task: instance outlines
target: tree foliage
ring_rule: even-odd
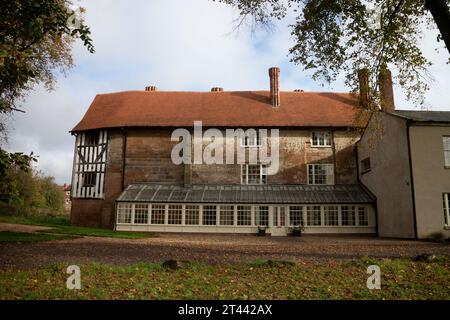
[[[289,51],[292,62],[302,65],[306,70],[313,70],[313,78],[332,83],[342,71],[346,76],[346,84],[356,90],[357,86],[357,70],[363,68],[370,69],[372,94],[376,100],[378,89],[377,76],[383,67],[393,68],[398,82],[405,92],[408,99],[416,105],[423,105],[425,92],[429,89],[429,84],[432,79],[426,71],[430,64],[419,47],[419,42],[422,37],[421,30],[435,26],[432,15],[428,11],[437,4],[441,4],[442,18],[437,24],[442,33],[437,37],[438,42],[442,40],[450,23],[448,11],[450,0],[325,0],[217,0],[236,7],[242,19],[250,17],[258,24],[267,25],[273,19],[283,19],[290,11],[297,16],[292,28],[292,34],[295,44]]]
[[[89,29],[82,21],[81,12],[76,12],[70,9],[72,4],[69,0],[0,0],[0,113],[6,113],[16,110],[17,103],[36,83],[44,83],[49,90],[55,84],[55,71],[65,72],[74,65],[71,53],[72,45],[74,40],[80,38],[90,53],[94,51]]]
[[[31,169],[29,165],[19,164],[14,164],[7,169],[0,177],[0,201],[13,205],[29,208],[46,208],[61,212],[64,210],[65,199],[65,195],[62,187],[55,184],[53,177],[44,176],[44,175]],[[27,156],[21,155],[23,158]]]
[[[56,80],[56,71],[64,73],[73,66],[72,47],[74,40],[80,39],[89,52],[93,53],[94,49],[89,28],[83,22],[83,8],[78,11],[71,10],[72,4],[69,0],[0,0],[0,117],[0,130],[1,138],[6,138],[4,116],[18,110],[18,105],[27,93],[38,83],[43,83],[47,89],[52,89]],[[8,195],[14,198],[16,190],[15,186],[16,180],[8,180],[8,174],[13,170],[23,171],[24,176],[29,174],[31,162],[38,160],[32,155],[26,155],[22,153],[8,153],[0,148],[0,181],[2,185],[2,200]]]

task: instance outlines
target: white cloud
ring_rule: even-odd
[[[97,93],[127,90],[141,90],[147,85],[156,85],[162,90],[195,90],[206,91],[215,85],[230,90],[268,89],[268,68],[275,65],[282,66],[281,85],[286,90],[301,88],[307,90],[330,90],[311,81],[300,67],[289,64],[288,51],[292,44],[287,20],[278,25],[270,33],[258,32],[252,35],[248,30],[242,30],[238,35],[230,33],[237,14],[230,7],[207,0],[160,0],[156,1],[138,0],[97,0],[79,2],[87,9],[86,20],[92,32],[96,53],[92,55],[78,42],[73,50],[77,65],[67,78],[60,78],[57,89],[49,93],[40,87],[30,94],[24,105],[27,114],[16,114],[10,124],[10,150],[33,151],[39,155],[39,168],[47,174],[53,175],[59,183],[69,182],[72,168],[73,146],[74,139],[68,132],[81,118]],[[431,49],[427,49],[427,53],[436,64],[430,71],[437,80],[427,97],[427,103],[435,108],[450,109],[450,83],[449,66],[445,65],[446,51],[437,54]],[[435,34],[427,34],[424,41],[425,48],[434,48]],[[397,105],[409,106],[396,88]],[[346,90],[339,82],[332,86],[333,90]]]

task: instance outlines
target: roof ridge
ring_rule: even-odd
[[[163,90],[154,91],[136,90],[130,90],[110,92],[102,93],[98,93],[97,96],[108,95],[118,94],[135,93],[157,94],[166,93],[182,93],[187,94],[185,93],[200,94],[212,94],[216,95],[220,94],[239,93],[253,93],[251,92],[259,93],[257,92],[265,93],[269,93],[270,91],[269,89],[265,90],[259,89],[257,90],[227,90],[215,92],[207,91],[196,91],[182,90],[178,91],[172,90],[167,91]],[[335,94],[342,95],[340,94],[350,95],[355,94],[351,92],[337,91],[339,92],[333,91],[309,91],[295,92],[294,90],[290,91],[285,90],[281,90],[280,93],[305,94]]]

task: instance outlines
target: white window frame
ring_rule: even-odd
[[[200,205],[190,204],[186,204],[184,207],[184,216],[185,220],[184,221],[184,225],[195,226],[199,226],[200,224]],[[197,219],[191,219],[193,215]]]
[[[219,219],[217,219],[220,226],[226,226],[230,227],[235,225],[234,216],[234,205],[220,205],[219,208],[220,215]]]
[[[445,228],[450,228],[450,193],[444,193],[443,195],[443,199],[444,217],[444,224]]]
[[[169,204],[167,207],[168,216],[167,220],[167,224],[170,225],[182,225],[183,210],[183,206],[180,204]]]
[[[259,130],[255,129],[256,135],[256,137],[252,135],[250,136],[253,132],[252,130],[245,131],[240,140],[240,146],[244,148],[257,148],[262,146],[262,139]],[[252,143],[248,143],[252,141],[254,142]]]
[[[298,226],[305,226],[306,223],[305,223],[303,211],[304,211],[304,206],[300,205],[291,205],[293,206],[289,206],[289,224],[291,227]],[[297,221],[295,220],[299,220],[299,224],[295,224],[294,221]]]
[[[134,206],[133,224],[140,225],[148,225],[149,223],[149,204],[147,203],[135,203]]]
[[[341,226],[348,227],[353,227],[358,226],[358,220],[357,222],[358,216],[357,207],[353,205],[342,205],[341,208]],[[347,208],[347,215],[348,213],[347,219],[344,220],[343,217],[344,217],[343,210],[344,207]],[[346,223],[343,222],[345,221]]]
[[[369,216],[367,207],[362,206],[358,206],[356,210],[356,217],[358,226],[368,226],[369,224]],[[363,225],[361,217],[362,218],[363,217],[365,222]]]
[[[237,219],[237,226],[249,227],[252,226],[252,205],[236,205],[238,214]]]
[[[305,227],[312,228],[371,228],[375,227],[370,208],[366,205],[342,204],[310,204],[306,205],[300,204],[287,206],[252,204],[246,204],[242,203],[238,204],[191,204],[175,203],[165,204],[157,203],[147,204],[148,215],[147,223],[140,223],[136,222],[138,207],[144,203],[133,203],[125,202],[118,204],[116,220],[117,225],[130,225],[141,226],[145,225],[161,227],[169,226],[176,227],[193,226],[239,228],[246,228],[262,226],[260,214],[264,211],[264,222],[268,223],[268,227],[273,227],[276,220],[273,214],[275,208],[286,208],[285,222],[286,226],[294,226],[294,220],[300,219]],[[450,193],[443,193],[445,224],[445,229],[449,228],[448,224],[450,220]],[[171,223],[169,211],[174,210],[182,210],[182,224],[177,224]],[[352,223],[346,224],[343,218],[344,207],[347,207],[352,214]],[[188,209],[196,213],[196,223],[187,223],[186,216]],[[331,219],[327,218],[327,212],[337,214],[337,221],[333,218],[334,224],[328,223]],[[226,207],[228,224],[222,224],[221,222],[225,207]],[[214,210],[215,216],[206,216],[205,213],[212,213]],[[210,224],[205,224],[203,220],[206,217]],[[158,219],[159,223],[154,223],[155,214]],[[296,215],[297,219],[293,219],[292,214]],[[361,212],[365,218],[361,219]],[[230,218],[233,219],[233,225]]]
[[[325,205],[323,206],[324,214],[323,225],[325,226],[334,227],[338,227],[339,225],[339,206],[337,205]],[[333,223],[330,222],[335,222]]]
[[[133,219],[133,204],[131,203],[119,203],[117,207],[117,223],[120,224],[133,224],[134,220]]]
[[[261,227],[259,226],[268,227],[269,225],[269,215],[270,207],[268,206],[261,205],[259,206],[254,206],[255,212],[255,220],[254,225]],[[263,219],[261,218],[264,217]]]
[[[166,223],[167,209],[167,205],[161,204],[152,204],[150,208],[150,216],[149,223],[152,225],[157,225],[159,226],[168,224]],[[156,221],[155,217],[156,217],[158,221],[164,221],[161,223],[155,223],[153,222],[154,218]]]
[[[444,164],[445,168],[450,168],[450,136],[443,136],[442,141],[443,139],[443,146],[444,160]]]
[[[218,211],[220,206],[216,205],[204,204],[206,205],[202,205],[202,221],[201,221],[203,226],[216,226],[218,221],[219,216]],[[210,214],[214,212],[214,216]],[[204,223],[207,222],[209,223]]]
[[[319,147],[319,148],[323,147],[328,148],[332,147],[333,144],[332,133],[330,130],[315,130],[311,131],[310,143],[311,147]],[[321,138],[323,142],[321,145],[320,141],[320,137]],[[317,139],[314,139],[315,136],[317,136]]]
[[[254,165],[250,164],[242,164],[241,167],[241,184],[244,185],[266,185],[267,183],[267,165],[263,164],[258,164]],[[259,166],[259,183],[249,183],[249,166]]]
[[[322,216],[322,205],[307,205],[306,208],[307,217],[306,224],[308,226],[318,227],[323,225]],[[316,217],[317,219],[317,213],[319,214],[318,216],[318,224],[312,223],[311,224],[312,221],[317,222]],[[312,214],[311,216],[309,215]]]
[[[308,164],[307,167],[307,184],[310,185],[334,185],[334,164],[326,163],[323,163],[319,164]],[[315,169],[319,166],[325,166],[326,176],[325,181],[326,179],[325,183],[317,183],[316,180],[316,173],[317,169]],[[310,182],[310,167],[314,168],[313,169],[312,172],[313,170],[312,182]]]

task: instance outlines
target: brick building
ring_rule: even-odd
[[[292,226],[304,225],[307,233],[376,233],[376,217],[373,198],[359,182],[355,144],[360,137],[354,125],[358,98],[350,94],[294,91],[286,92],[279,90],[278,80],[279,68],[270,68],[270,90],[228,92],[216,87],[209,92],[161,92],[150,86],[141,91],[132,91],[97,95],[83,118],[72,131],[76,138],[73,172],[71,223],[78,225],[140,231],[254,233],[264,226],[271,235],[285,235]],[[173,149],[179,142],[171,139],[174,130],[184,128],[194,136],[194,123],[200,121],[204,129],[214,128],[225,134],[227,129],[243,129],[245,136],[235,136],[227,147],[234,149],[243,148],[247,154],[260,148],[265,137],[259,135],[260,129],[279,129],[279,170],[274,174],[268,174],[266,163],[200,164],[175,164],[171,157]]]
[[[71,185],[65,184],[63,186],[64,196],[65,208],[66,210],[70,210],[71,208]]]

